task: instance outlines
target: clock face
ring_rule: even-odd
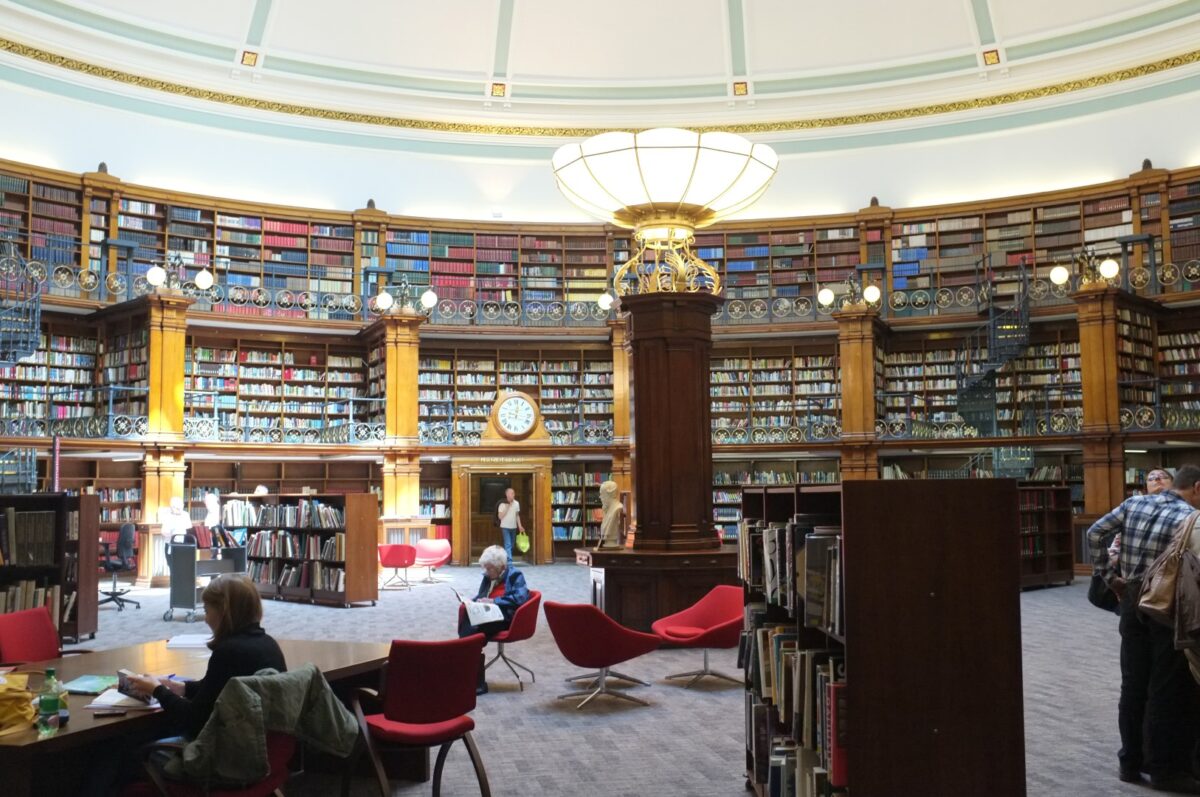
[[[512,395],[502,401],[496,413],[496,422],[501,432],[509,436],[516,437],[528,434],[533,428],[536,417],[535,409],[529,399],[522,395]]]

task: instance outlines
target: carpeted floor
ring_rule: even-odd
[[[653,704],[648,708],[602,698],[580,711],[555,696],[570,690],[562,679],[577,672],[558,652],[542,618],[535,638],[509,647],[510,656],[536,670],[537,682],[519,691],[507,671],[489,670],[490,694],[480,698],[475,714],[476,736],[495,794],[612,796],[685,795],[733,797],[744,793],[743,702],[741,688],[713,681],[689,691],[665,681],[662,676],[700,666],[698,651],[660,650],[620,668],[651,683],[650,687],[632,687],[633,693]],[[1120,783],[1116,777],[1116,707],[1119,682],[1117,620],[1087,604],[1084,583],[1022,593],[1028,795],[1137,795],[1149,789]],[[435,639],[455,634],[456,599],[447,585],[420,585],[411,592],[385,591],[378,606],[346,609],[267,601],[263,626],[276,638],[387,641],[393,638]],[[201,631],[203,627],[185,623],[180,612],[172,623],[162,620],[167,604],[166,590],[138,590],[131,596],[143,601],[141,610],[101,607],[99,634],[85,646],[100,649]],[[551,601],[584,602],[589,598],[587,572],[571,564],[525,568],[529,583]],[[478,794],[465,748],[457,745],[446,763],[445,795]],[[288,795],[337,794],[335,781],[308,775],[289,782]],[[447,568],[439,572],[461,591],[477,587],[477,568]],[[737,676],[733,650],[713,652],[713,667]],[[429,794],[430,785],[394,782],[393,795]],[[354,795],[376,794],[372,783],[363,778],[355,783]]]

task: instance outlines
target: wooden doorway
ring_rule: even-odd
[[[475,472],[470,475],[470,500],[471,506],[469,548],[470,561],[476,561],[484,549],[491,545],[503,546],[502,534],[496,519],[498,505],[504,500],[506,488],[511,487],[521,508],[521,521],[528,533],[533,533],[533,482],[532,473],[493,473]],[[514,549],[513,559],[522,564],[527,563],[528,554],[522,554]]]
[[[489,544],[502,544],[501,532],[493,519],[497,501],[495,491],[511,484],[521,504],[521,520],[530,537],[531,547],[525,555],[515,554],[514,559],[530,564],[543,564],[553,561],[550,518],[551,474],[552,463],[549,457],[497,457],[453,458],[451,462],[452,538],[453,560],[455,564],[468,565],[475,563],[483,549]],[[488,494],[484,495],[485,484],[489,480],[499,480],[488,484]],[[484,506],[484,501],[490,501],[491,506]]]

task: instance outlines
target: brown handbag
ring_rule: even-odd
[[[1190,550],[1185,550],[1180,559],[1180,567],[1176,587],[1176,603],[1174,615],[1175,645],[1176,649],[1195,649],[1200,643],[1200,559]]]
[[[1138,607],[1142,614],[1159,623],[1170,627],[1174,627],[1177,586],[1182,555],[1188,549],[1191,536],[1200,512],[1193,512],[1177,529],[1169,545],[1148,567],[1143,578]]]

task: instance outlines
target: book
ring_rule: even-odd
[[[474,627],[485,623],[503,621],[504,617],[500,607],[492,603],[484,603],[464,598],[457,590],[451,587],[456,596],[465,609],[469,621]]]
[[[76,694],[99,695],[118,686],[118,677],[114,675],[82,675],[61,685],[69,694]]]
[[[161,708],[157,700],[153,698],[148,702],[122,694],[115,688],[108,688],[83,708],[93,709],[155,710]]]
[[[172,637],[167,641],[166,647],[169,649],[197,649],[206,648],[208,643],[212,639],[212,635],[207,633],[199,634],[183,634]]]

